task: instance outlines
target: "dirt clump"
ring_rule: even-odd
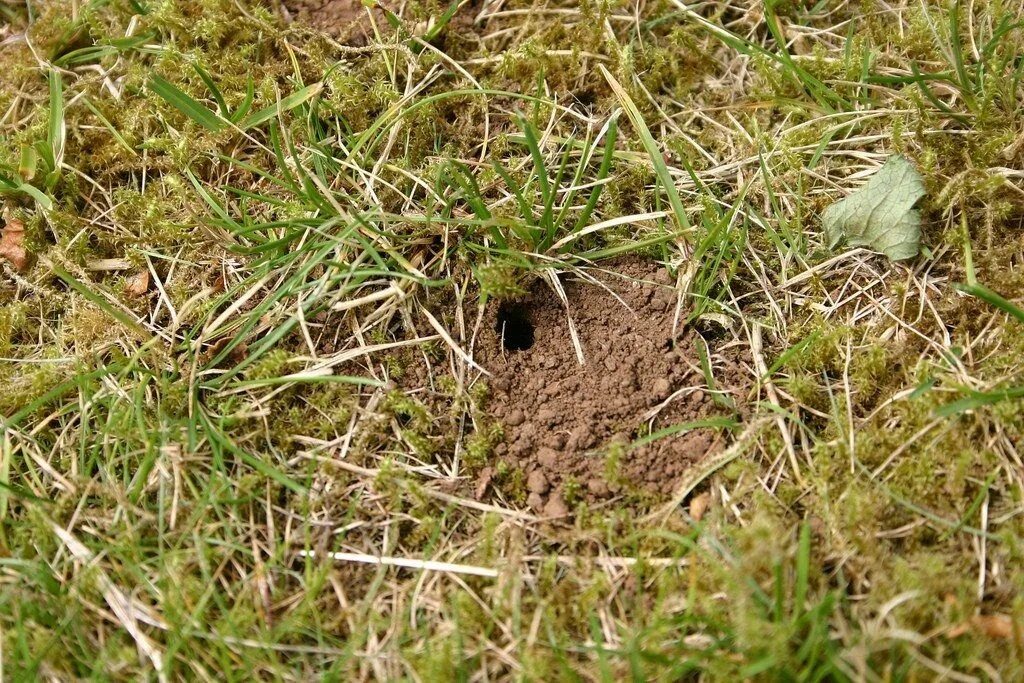
[[[545,515],[565,515],[576,501],[598,502],[624,493],[656,500],[672,493],[683,476],[696,463],[725,444],[727,435],[720,427],[699,427],[645,442],[639,440],[662,429],[707,418],[732,416],[742,421],[744,400],[751,385],[748,354],[743,343],[707,341],[694,329],[682,329],[672,336],[677,295],[669,272],[646,262],[631,261],[614,265],[614,273],[601,275],[601,286],[568,276],[562,281],[585,361],[581,366],[571,339],[566,307],[545,282],[538,282],[524,301],[489,303],[488,321],[475,350],[476,359],[492,373],[490,411],[503,425],[504,441],[495,449],[506,470],[520,470],[530,506]],[[715,387],[709,387],[700,352],[704,349]]]

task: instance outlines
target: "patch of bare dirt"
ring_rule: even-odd
[[[372,28],[367,10],[360,0],[285,0],[282,4],[288,16],[291,20],[325,32],[346,43],[357,46],[366,45],[372,32]],[[374,10],[380,20],[384,19],[383,13],[378,10]]]
[[[564,287],[586,362],[580,366],[570,335],[566,308],[545,282],[536,284],[528,298],[515,304],[493,302],[475,356],[493,375],[490,409],[504,426],[504,441],[496,450],[506,465],[523,473],[531,507],[548,515],[564,515],[575,498],[595,502],[629,491],[660,498],[672,493],[689,468],[725,445],[725,432],[717,428],[698,428],[637,446],[638,437],[667,427],[734,413],[714,400],[702,369],[697,345],[705,342],[696,330],[686,329],[673,338],[673,322],[676,294],[670,274],[654,265],[633,261],[614,267],[620,277],[603,276],[605,288],[576,279],[566,279]],[[735,404],[740,420],[751,381],[747,351],[741,342],[708,340],[714,380],[719,396]]]

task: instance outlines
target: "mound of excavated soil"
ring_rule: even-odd
[[[684,330],[673,340],[673,319],[676,296],[669,273],[648,263],[630,262],[613,268],[621,277],[601,276],[606,288],[567,277],[563,284],[586,362],[580,366],[570,335],[566,307],[544,281],[536,284],[524,302],[491,304],[487,328],[476,348],[476,359],[493,374],[490,409],[504,426],[504,442],[497,447],[497,456],[524,473],[531,507],[551,516],[567,513],[567,497],[595,502],[625,492],[664,496],[671,493],[690,467],[725,444],[722,430],[702,427],[632,448],[637,437],[663,428],[730,413],[713,400],[701,366],[697,344],[705,343],[695,330]],[[740,415],[751,377],[742,345],[709,341],[715,388],[739,406]]]

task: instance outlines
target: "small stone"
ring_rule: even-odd
[[[518,409],[513,409],[505,419],[505,424],[512,427],[516,427],[522,424],[525,420],[525,416],[522,410]]]
[[[24,245],[25,241],[25,232],[23,222],[19,220],[9,220],[0,232],[0,258],[7,260],[17,272],[22,273],[28,269],[30,264],[30,255]]]
[[[541,409],[537,414],[537,418],[540,423],[546,425],[554,424],[557,414],[553,409]]]
[[[613,372],[617,367],[617,362],[613,356],[607,356],[604,361],[604,366],[609,372]]]
[[[703,391],[698,389],[691,396],[691,402],[695,404],[699,404],[703,402],[705,398],[705,395]]]
[[[536,493],[530,493],[527,498],[527,505],[531,508],[535,510],[540,511],[544,506],[544,502],[543,498],[540,494]]]
[[[699,522],[702,520],[711,503],[711,495],[707,491],[692,498],[689,505],[689,514],[694,521]]]
[[[575,450],[591,448],[596,444],[597,438],[590,426],[581,426],[574,431],[570,442],[575,443]]]
[[[661,290],[655,295],[654,300],[660,302],[663,308],[673,307],[677,301],[677,296],[674,290]]]
[[[563,432],[553,434],[549,437],[545,444],[552,449],[559,450],[564,449],[568,439],[568,435]]]
[[[662,378],[655,381],[653,387],[653,394],[660,400],[666,398],[669,394],[671,386],[669,380],[665,378]]]
[[[526,422],[518,429],[519,440],[530,445],[533,445],[537,437],[537,427],[532,423]]]
[[[140,270],[135,274],[126,279],[125,286],[125,294],[132,297],[140,297],[145,295],[149,289],[150,285],[150,275],[148,270]]]
[[[546,476],[541,470],[537,469],[529,473],[526,484],[527,488],[531,493],[543,494],[547,492],[549,488],[549,484]]]
[[[549,498],[543,509],[543,514],[548,517],[562,517],[568,515],[569,509],[562,496],[559,491],[554,491]]]
[[[559,456],[558,452],[550,448],[541,447],[536,454],[536,459],[539,464],[546,469],[553,469],[557,463]]]
[[[475,491],[475,496],[476,500],[482,500],[494,476],[494,469],[490,467],[484,467],[478,476]]]
[[[610,491],[608,486],[603,479],[593,478],[587,481],[586,486],[589,493],[595,496],[600,497],[608,495]]]

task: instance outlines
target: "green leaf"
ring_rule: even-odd
[[[733,417],[713,417],[667,426],[644,437],[638,438],[627,447],[631,450],[647,445],[663,438],[703,428],[730,429],[739,425]]]
[[[49,92],[50,96],[47,141],[49,145],[51,154],[51,172],[59,171],[64,154],[66,135],[63,88],[61,75],[59,71],[53,69],[49,74]]]
[[[239,129],[246,130],[262,124],[284,112],[293,109],[317,96],[323,89],[323,82],[317,82],[298,91],[284,98],[278,102],[247,117],[238,124]]]
[[[866,247],[884,254],[894,261],[914,258],[920,251],[920,213],[912,207],[925,193],[921,176],[911,163],[903,156],[894,156],[858,191],[827,208],[822,216],[822,223],[832,249],[845,239],[851,246]]]
[[[626,114],[649,156],[657,178],[666,194],[678,228],[681,232],[688,233],[691,228],[687,215],[677,188],[666,163],[661,150],[646,124],[641,113],[626,90],[621,85],[603,65],[598,64],[598,68],[608,83]]]
[[[1024,310],[1015,305],[997,293],[981,285],[975,284],[962,284],[954,283],[954,288],[967,294],[981,299],[990,305],[999,309],[1011,315],[1024,324]]]
[[[1012,387],[985,392],[979,391],[967,391],[965,397],[939,407],[935,411],[935,415],[939,417],[948,417],[979,408],[1004,402],[1003,401],[1024,399],[1024,387]]]
[[[23,145],[21,149],[21,157],[18,169],[19,176],[26,182],[30,182],[34,179],[39,159],[38,152],[30,145]]]
[[[33,186],[27,183],[22,183],[17,189],[33,198],[43,209],[48,210],[53,209],[53,203],[49,196]]]
[[[21,182],[0,173],[0,195],[10,193],[23,193],[35,199],[44,210],[49,210],[53,208],[52,200],[44,193],[35,187],[28,183]]]
[[[212,111],[160,76],[154,75],[150,80],[148,85],[151,90],[183,114],[204,128],[211,131],[216,132],[222,129],[227,124]]]
[[[193,68],[207,87],[217,104],[220,114],[225,118],[230,117],[230,112],[221,92],[210,74],[198,64],[192,64]]]

